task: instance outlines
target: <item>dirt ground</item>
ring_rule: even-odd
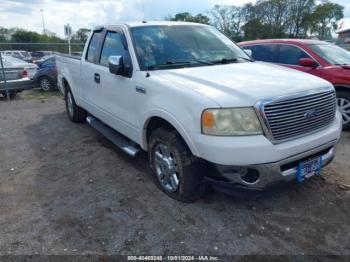
[[[31,91],[10,102],[0,100],[0,254],[114,254],[143,255],[170,254],[175,255],[194,254],[198,255],[291,254],[329,255],[336,254],[350,254],[350,133],[343,133],[336,160],[325,169],[322,176],[313,178],[301,184],[292,184],[257,195],[230,196],[211,190],[203,199],[191,204],[183,204],[167,197],[153,184],[145,152],[135,159],[127,156],[88,125],[71,123],[65,115],[64,102],[59,95],[40,95],[39,91]]]

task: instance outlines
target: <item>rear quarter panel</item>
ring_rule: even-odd
[[[67,81],[73,93],[74,97],[80,97],[81,95],[81,85],[80,87],[81,77],[80,73],[81,71],[81,60],[74,57],[59,55],[56,58],[57,67],[58,73],[58,83],[60,91],[64,94],[64,80]]]

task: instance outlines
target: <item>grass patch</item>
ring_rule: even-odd
[[[22,92],[18,94],[17,99],[30,100],[46,100],[50,98],[57,97],[62,97],[61,93],[59,91],[55,91],[45,92],[40,89],[31,89]]]

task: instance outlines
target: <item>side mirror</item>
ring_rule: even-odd
[[[123,72],[124,67],[123,58],[122,56],[110,56],[108,62],[109,60],[109,69],[110,73],[117,75],[121,75]]]
[[[309,67],[316,68],[318,65],[313,59],[309,58],[302,58],[299,60],[299,64],[300,66]]]
[[[251,49],[244,49],[244,51],[248,56],[252,58],[252,56],[253,54]]]

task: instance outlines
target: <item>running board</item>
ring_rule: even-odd
[[[96,118],[92,116],[88,116],[86,119],[89,125],[90,125],[102,134],[114,144],[130,156],[135,157],[141,150],[137,144],[131,141],[102,122]]]

